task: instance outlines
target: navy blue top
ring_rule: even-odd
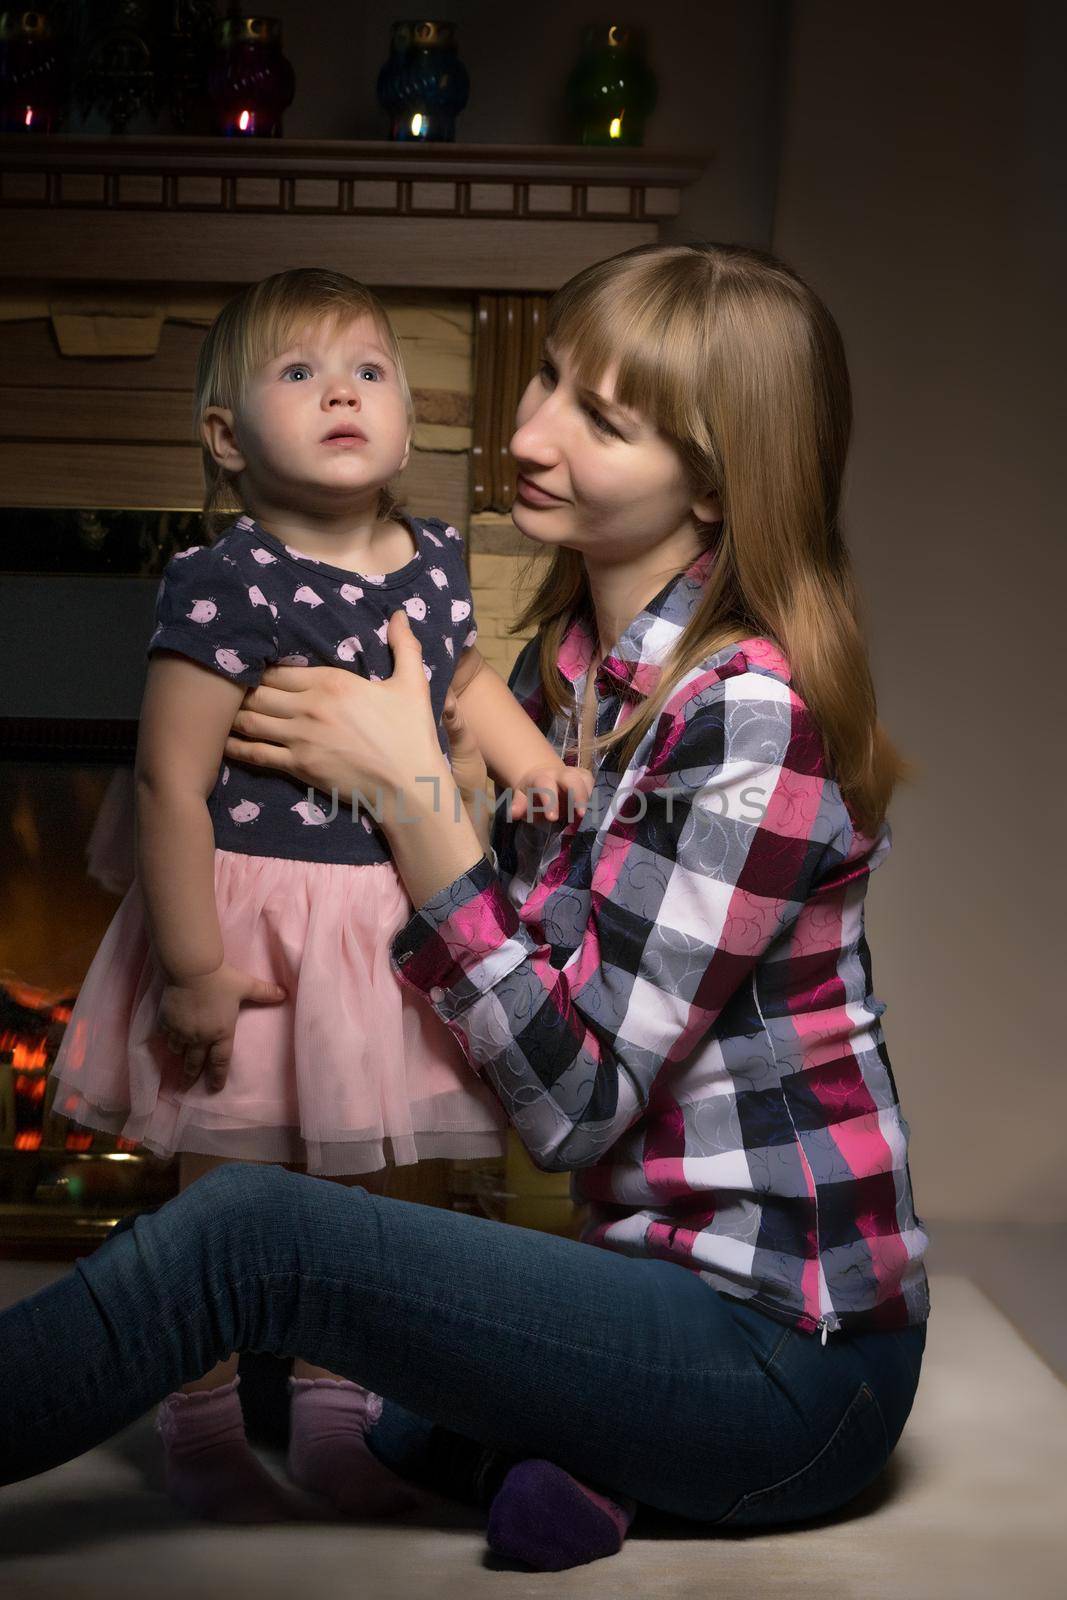
[[[166,566],[157,596],[156,623],[147,651],[174,651],[237,683],[256,686],[267,665],[333,665],[379,681],[393,675],[392,654],[384,638],[389,616],[402,606],[421,645],[440,746],[447,758],[450,744],[441,724],[444,700],[462,650],[474,643],[477,632],[461,534],[442,520],[402,517],[417,543],[417,552],[406,565],[388,574],[360,574],[305,555],[271,535],[249,517],[241,517],[212,544],[178,553]],[[343,794],[338,803],[284,774],[223,761],[209,801],[217,847],[251,855],[340,864],[378,864],[392,859],[385,835],[361,805],[357,819]]]

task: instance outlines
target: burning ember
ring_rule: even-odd
[[[0,981],[0,1146],[26,1151],[49,1147],[78,1153],[98,1149],[129,1151],[137,1149],[135,1141],[109,1138],[68,1123],[51,1105],[55,1086],[47,1077],[73,1009],[74,996],[55,996],[6,974]]]

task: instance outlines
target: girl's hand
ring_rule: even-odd
[[[439,741],[420,646],[402,609],[389,618],[387,637],[395,664],[391,678],[374,682],[337,667],[270,667],[264,674],[260,686],[246,694],[224,748],[226,759],[284,772],[325,792],[336,790],[345,800],[356,790],[373,804],[380,788],[388,805],[396,795],[418,795],[417,782],[449,777]]]
[[[587,769],[571,767],[559,760],[526,774],[514,788],[511,806],[511,819],[533,821],[535,816],[555,821],[562,807],[568,824],[577,816],[584,815],[594,784],[593,773]]]
[[[174,1053],[184,1055],[185,1087],[190,1086],[207,1064],[208,1087],[218,1091],[224,1086],[232,1053],[237,1016],[242,1003],[275,1004],[284,999],[286,991],[277,985],[237,970],[225,963],[211,973],[165,986],[157,1014],[156,1026]]]

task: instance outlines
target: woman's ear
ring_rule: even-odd
[[[714,491],[693,501],[691,507],[692,513],[698,522],[705,524],[721,522],[723,516],[719,494]]]
[[[246,464],[245,459],[238,446],[234,430],[232,410],[219,406],[210,406],[203,413],[200,423],[200,432],[203,443],[219,467],[232,475],[243,471]]]

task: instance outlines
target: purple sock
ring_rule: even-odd
[[[330,1501],[343,1514],[352,1517],[381,1517],[393,1515],[422,1503],[417,1490],[375,1457],[365,1441],[365,1432],[379,1417],[383,1399],[349,1380],[290,1378],[290,1437],[287,1471],[295,1482]]]
[[[624,1496],[607,1496],[590,1489],[561,1468],[546,1460],[528,1459],[511,1468],[490,1507],[487,1535],[488,1547],[497,1554],[524,1562],[537,1570],[556,1571],[584,1564],[620,1551],[636,1509],[636,1502]]]
[[[278,1482],[247,1444],[238,1392],[239,1376],[214,1389],[168,1395],[158,1408],[155,1425],[165,1448],[167,1492],[171,1499],[195,1516],[219,1522],[260,1523],[300,1519],[301,1513],[290,1490]]]

